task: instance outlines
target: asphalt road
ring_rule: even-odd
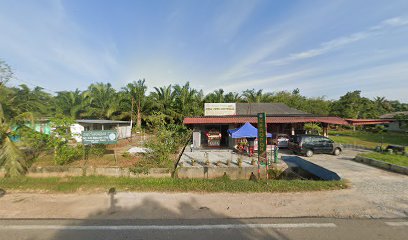
[[[6,240],[13,239],[17,240],[24,239],[88,239],[196,239],[221,239],[225,240],[230,239],[311,239],[315,240],[324,239],[382,239],[407,239],[408,233],[408,219],[342,219],[320,218],[264,218],[260,219],[222,219],[168,220],[55,220],[26,220],[16,219],[0,220],[0,240]]]

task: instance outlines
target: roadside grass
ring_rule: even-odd
[[[253,182],[248,180],[231,180],[227,178],[209,179],[184,179],[162,178],[138,178],[116,177],[92,176],[85,177],[70,177],[60,178],[56,177],[38,178],[25,177],[17,178],[6,178],[0,179],[0,188],[7,190],[5,191],[50,192],[68,193],[79,192],[107,192],[110,188],[115,187],[117,191],[152,192],[249,192],[293,192],[316,191],[345,189],[349,186],[345,180],[336,181],[289,180],[262,180],[257,182]]]
[[[408,157],[406,156],[393,154],[383,153],[371,152],[373,153],[363,153],[358,155],[360,156],[370,158],[385,162],[397,165],[399,166],[408,167]]]
[[[350,144],[363,146],[371,148],[375,148],[376,146],[380,146],[382,142],[384,149],[388,145],[392,144],[397,145],[408,146],[408,134],[404,133],[395,133],[391,132],[383,133],[375,133],[360,131],[329,131],[329,137],[336,142],[346,144]]]

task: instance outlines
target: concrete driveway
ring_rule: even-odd
[[[359,153],[368,151],[364,150],[351,150],[347,149],[339,156],[324,154],[316,154],[310,158],[304,157],[305,159],[324,167],[339,174],[344,179],[348,180],[352,186],[350,190],[352,195],[348,197],[346,196],[349,194],[337,196],[344,198],[344,201],[360,200],[365,202],[369,205],[373,205],[373,210],[377,210],[401,216],[408,216],[408,176],[391,172],[353,161],[351,160]],[[287,151],[283,150],[281,155],[294,155]]]

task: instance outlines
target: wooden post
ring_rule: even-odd
[[[324,137],[328,137],[328,124],[327,123],[323,123],[323,135]]]
[[[115,164],[117,164],[117,160],[116,151],[117,144],[115,144],[114,150],[114,154]]]

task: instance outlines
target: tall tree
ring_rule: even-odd
[[[11,137],[13,134],[12,128],[13,124],[11,120],[7,120],[4,113],[3,108],[2,101],[6,99],[1,99],[0,106],[0,167],[4,166],[6,173],[6,177],[13,177],[18,176],[22,174],[26,171],[25,161],[25,157],[24,155],[11,139]],[[9,67],[4,62],[0,62],[0,93],[5,93],[5,83],[12,77],[12,73]]]
[[[139,129],[141,127],[143,110],[146,106],[148,101],[147,98],[146,93],[147,87],[145,84],[145,79],[142,80],[134,81],[131,83],[127,84],[127,85],[124,89],[124,90],[130,98],[131,103],[132,101],[131,108],[131,114],[133,117],[134,107],[136,107],[136,112],[137,118],[136,125]]]
[[[10,81],[13,76],[13,73],[10,66],[4,61],[0,59],[0,87],[5,85],[8,81]]]
[[[63,114],[70,117],[74,119],[76,119],[80,117],[81,113],[85,113],[87,109],[88,106],[89,108],[89,98],[84,95],[80,90],[76,89],[75,91],[66,91],[58,92],[56,97],[55,98],[56,111],[59,113]]]
[[[361,91],[357,90],[355,91],[346,93],[345,95],[341,96],[339,100],[333,102],[331,109],[331,114],[333,114],[345,118],[350,118],[354,119],[359,118],[377,118],[380,114],[378,110],[375,106],[373,102],[367,98],[361,97]]]
[[[263,90],[261,89],[257,91],[254,89],[248,89],[244,91],[243,91],[242,95],[245,101],[249,103],[256,103],[269,102],[271,98],[271,93],[263,93]]]
[[[106,119],[104,118],[110,119],[118,110],[119,99],[117,97],[116,90],[112,87],[110,83],[105,84],[103,83],[97,83],[95,84],[91,84],[88,88],[88,90],[84,93],[84,97],[89,98],[90,107],[87,112],[87,117],[94,117],[100,119]]]
[[[175,93],[173,90],[172,84],[167,86],[161,87],[154,87],[155,91],[150,94],[150,97],[152,101],[153,107],[156,111],[163,113],[166,117],[166,120],[170,122],[174,121],[174,117],[175,119],[177,114],[174,109],[175,101]]]
[[[242,99],[239,93],[234,92],[230,92],[226,94],[224,98],[225,100],[225,102],[230,103],[236,103],[242,101]]]
[[[182,122],[183,117],[188,116],[199,114],[199,113],[202,108],[200,102],[202,98],[202,93],[201,93],[195,89],[191,88],[189,82],[186,83],[186,84],[182,86],[180,85],[176,85],[173,87],[174,91],[175,99],[175,109],[178,114],[176,119],[180,122]]]

